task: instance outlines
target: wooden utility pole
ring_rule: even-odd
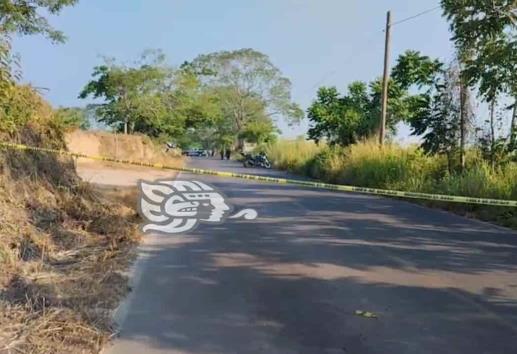
[[[492,170],[494,169],[495,165],[495,120],[494,118],[496,106],[496,100],[494,97],[490,103],[490,161]]]
[[[384,66],[383,80],[382,95],[381,120],[380,125],[379,142],[382,147],[384,145],[385,137],[386,117],[387,113],[388,95],[389,71],[390,43],[391,45],[391,13],[389,10],[387,13],[387,17],[385,35],[385,43]]]
[[[510,146],[511,148],[516,150],[517,152],[517,98],[514,102],[510,131]]]

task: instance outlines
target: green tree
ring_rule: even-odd
[[[505,33],[487,42],[483,51],[479,53],[475,60],[468,61],[465,71],[465,75],[471,80],[472,84],[478,85],[480,95],[491,105],[501,95],[508,95],[513,98],[513,103],[505,108],[511,112],[510,132],[507,139],[507,148],[511,151],[517,151],[517,77],[515,74],[517,71],[517,41],[511,39],[509,33]]]
[[[164,65],[165,59],[160,52],[152,51],[145,54],[135,66],[126,66],[110,61],[94,69],[93,78],[85,87],[80,94],[80,98],[92,97],[96,99],[102,99],[103,103],[91,105],[100,121],[105,123],[120,131],[127,133],[137,132],[167,140],[172,140],[183,146],[200,143],[195,135],[197,129],[213,127],[222,114],[220,101],[222,97],[217,90],[202,85],[196,73],[188,67],[184,67],[178,70],[174,70]]]
[[[74,128],[79,129],[86,130],[90,128],[90,123],[88,119],[86,111],[84,108],[70,107],[66,107],[64,108],[60,108],[56,110],[55,114],[57,121],[61,124],[66,128]]]
[[[15,70],[18,65],[17,57],[12,54],[10,41],[8,37],[1,38],[3,37],[0,33],[0,106],[5,105],[9,98],[9,94],[19,76]]]
[[[424,55],[417,51],[409,50],[398,57],[396,65],[393,67],[391,75],[392,79],[405,89],[408,89],[416,85],[419,89],[424,88],[428,88],[434,84],[435,78],[444,65],[437,59],[434,60]]]
[[[514,0],[493,0],[489,1],[467,0],[458,1],[454,0],[442,0],[441,3],[444,14],[450,22],[450,27],[453,34],[452,38],[458,50],[462,63],[462,79],[466,85],[478,87],[480,95],[491,105],[501,93],[510,94],[514,99],[515,103],[508,108],[513,109],[508,146],[514,148],[517,140],[517,87],[515,73],[517,69],[517,45],[516,41],[517,17],[517,5]]]
[[[394,86],[398,86],[399,90],[397,107],[400,120],[408,122],[413,128],[415,132],[421,128],[420,120],[422,116],[428,113],[431,100],[431,95],[436,86],[436,81],[443,73],[443,65],[440,61],[421,54],[420,52],[408,50],[398,57],[396,65],[393,67],[391,76]],[[413,94],[408,94],[410,90]]]
[[[420,95],[410,95],[406,88],[395,80],[390,80],[388,84],[388,98],[389,96],[387,111],[387,126],[389,134],[394,134],[396,130],[396,126],[399,122],[406,121],[410,121],[417,110],[418,107],[414,106],[419,103]],[[379,120],[381,108],[382,88],[382,79],[377,79],[369,84],[371,98],[369,120],[373,126],[374,131],[379,129]]]
[[[449,163],[449,170],[453,170],[456,153],[459,153],[460,168],[465,168],[465,145],[472,115],[469,98],[470,94],[460,74],[461,62],[458,60],[445,69],[443,63],[436,59],[432,59],[416,51],[407,51],[399,57],[392,74],[393,79],[406,89],[415,92],[407,98],[408,115],[407,119],[413,130],[413,135],[423,135],[422,148],[428,153],[438,153],[447,155]]]
[[[54,41],[61,42],[65,40],[64,34],[51,26],[48,21],[41,13],[46,12],[53,15],[57,14],[65,7],[76,4],[79,0],[0,0],[0,33],[6,34],[15,33],[25,35],[42,34]]]
[[[18,63],[17,57],[12,55],[11,46],[11,34],[25,35],[42,34],[56,42],[62,42],[66,39],[63,33],[54,29],[48,22],[48,20],[41,13],[48,13],[54,15],[58,14],[64,7],[74,5],[78,0],[0,0],[0,105],[4,105],[9,99],[9,93],[13,88],[14,84],[20,75],[16,70]]]
[[[23,127],[31,122],[36,123],[47,123],[54,118],[54,112],[50,106],[35,89],[27,85],[14,85],[9,89],[9,93],[4,101],[0,105],[0,131],[15,134]]]
[[[267,118],[271,120],[279,116],[284,118],[290,123],[298,122],[303,116],[303,111],[291,100],[291,82],[283,76],[279,69],[272,64],[268,56],[252,49],[240,49],[242,50],[217,52],[198,56],[190,63],[185,63],[184,67],[198,74],[205,86],[212,88],[218,97],[218,101],[225,116],[233,121],[232,128],[236,136],[245,131],[248,124],[257,124],[258,119],[263,122]]]
[[[372,111],[372,103],[367,85],[363,82],[354,82],[348,86],[348,95],[341,96],[335,87],[328,88],[324,87],[318,89],[317,98],[308,109],[308,118],[311,123],[311,127],[308,132],[308,138],[318,142],[324,138],[329,144],[338,144],[344,146],[352,144],[363,138],[370,136],[374,130],[372,122],[374,122]]]
[[[514,0],[492,0],[488,1],[470,0],[440,0],[444,15],[450,22],[450,27],[453,34],[453,40],[461,52],[468,52],[473,48],[475,53],[483,49],[486,43],[498,37],[509,30],[514,30],[517,22],[517,6]]]
[[[484,121],[485,125],[477,130],[481,133],[478,139],[480,149],[484,158],[489,161],[492,168],[495,168],[496,162],[504,160],[504,158],[507,153],[507,140],[496,133],[502,124],[504,114],[502,109],[498,109],[496,100],[491,100],[489,107],[489,117]]]
[[[93,79],[83,88],[78,98],[84,99],[91,96],[95,99],[103,99],[104,103],[92,105],[101,121],[125,133],[134,132],[137,126],[141,127],[159,121],[165,110],[160,99],[156,96],[167,84],[170,77],[170,71],[162,65],[164,59],[159,51],[153,54],[145,53],[136,67],[129,67],[115,63],[107,59],[105,64],[95,67],[92,75]]]
[[[318,92],[318,97],[308,110],[308,116],[313,124],[309,132],[309,137],[317,141],[324,138],[332,144],[348,145],[354,143],[359,139],[369,137],[378,132],[381,107],[382,89],[382,79],[377,79],[368,84],[361,82],[355,82],[349,85],[347,94],[341,97],[335,88],[321,88]],[[402,121],[410,123],[428,108],[429,97],[426,92],[441,64],[413,51],[409,51],[399,57],[397,65],[393,69],[392,78],[388,84],[388,94],[387,127],[392,135],[396,130],[396,125]],[[410,90],[414,87],[426,90],[415,94],[410,94]]]
[[[446,69],[444,69],[436,79],[432,88],[424,95],[426,102],[420,107],[422,108],[412,121],[413,134],[422,136],[423,141],[421,146],[426,153],[431,154],[443,154],[447,156],[448,166],[449,172],[452,173],[455,167],[456,155],[461,149],[461,136],[460,97],[461,93],[460,86],[460,77],[458,65],[451,65]]]
[[[275,141],[278,130],[273,123],[268,117],[264,117],[252,121],[247,124],[245,129],[240,133],[239,137],[242,139],[251,143],[262,144],[271,142]]]

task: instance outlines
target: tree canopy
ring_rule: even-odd
[[[365,83],[361,82],[354,82],[349,85],[347,95],[341,96],[335,87],[328,88],[323,87],[318,90],[317,98],[312,104],[308,110],[308,117],[312,125],[308,132],[309,138],[318,142],[323,138],[331,144],[348,145],[356,142],[361,138],[366,137],[371,134],[374,128],[372,123],[376,121],[372,116],[372,109],[373,109],[371,93]]]
[[[101,122],[115,127],[115,129],[127,132],[134,131],[137,126],[141,131],[147,127],[154,126],[163,120],[166,113],[164,92],[167,85],[172,85],[170,70],[162,65],[163,57],[159,52],[150,57],[148,53],[144,53],[136,67],[131,67],[117,63],[112,60],[106,60],[105,64],[95,67],[92,74],[93,79],[87,83],[78,97],[84,99],[90,96],[96,99],[102,99],[104,103],[92,105],[96,112]]]
[[[462,66],[461,71],[462,78],[472,87],[477,89],[481,97],[493,107],[501,95],[508,95],[514,98],[514,103],[507,108],[513,109],[507,146],[510,151],[517,151],[517,78],[515,74],[517,70],[517,6],[514,0],[496,0],[488,1],[466,0],[459,1],[449,0],[441,0],[444,16],[449,20],[454,42],[459,53]]]
[[[218,104],[220,112],[220,118],[214,121],[216,131],[227,140],[229,135],[233,135],[242,147],[242,139],[260,142],[270,140],[276,131],[274,122],[280,119],[285,119],[290,125],[299,122],[303,117],[303,112],[297,104],[292,101],[291,94],[291,83],[271,61],[267,55],[252,49],[241,49],[233,51],[223,51],[200,55],[191,62],[183,64],[184,69],[197,74],[204,88],[211,92]]]
[[[123,65],[112,60],[108,60],[103,64],[94,68],[91,81],[86,84],[79,97],[84,99],[89,97],[102,102],[91,105],[100,120],[119,131],[144,133],[153,136],[165,136],[185,144],[208,146],[228,146],[245,141],[260,143],[273,140],[277,130],[273,117],[282,116],[292,122],[300,119],[303,113],[299,107],[290,100],[290,83],[270,61],[264,54],[250,50],[240,50],[233,52],[212,53],[200,56],[176,69],[166,66],[164,57],[158,52],[148,53],[135,65]]]
[[[20,35],[27,35],[42,34],[48,38],[55,42],[62,42],[66,39],[63,33],[53,28],[43,14],[49,14],[56,15],[65,7],[74,5],[79,0],[0,0],[0,115],[4,118],[12,108],[13,102],[13,98],[17,96],[21,90],[15,86],[20,77],[18,58],[13,54],[11,46],[11,35],[15,34]]]
[[[363,82],[354,82],[349,85],[347,95],[340,96],[336,88],[320,88],[316,99],[308,109],[308,117],[311,123],[311,127],[308,133],[309,138],[317,141],[324,139],[332,144],[337,144],[345,146],[356,142],[361,139],[367,138],[377,133],[379,124],[381,104],[382,81],[378,79],[367,84]],[[427,112],[429,104],[429,90],[442,66],[440,62],[426,57],[415,51],[407,51],[398,58],[397,63],[392,71],[392,78],[389,82],[388,89],[388,127],[393,134],[397,123],[403,121],[412,124]],[[412,92],[414,88],[420,89],[419,93]]]
[[[14,33],[25,35],[42,34],[54,41],[61,42],[65,40],[65,36],[62,32],[55,29],[50,25],[46,17],[41,14],[43,10],[50,14],[58,14],[63,8],[76,4],[79,0],[0,0],[0,32],[5,34]]]
[[[229,110],[234,114],[235,123],[239,126],[243,126],[248,118],[252,117],[263,110],[266,115],[271,117],[280,116],[291,122],[297,122],[303,117],[303,113],[297,104],[291,101],[291,81],[283,76],[280,70],[274,66],[267,55],[252,49],[241,49],[233,51],[224,51],[200,55],[189,64],[199,75],[205,84],[214,87],[225,88],[224,102]],[[257,101],[262,103],[256,106]]]

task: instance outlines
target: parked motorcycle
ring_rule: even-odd
[[[242,154],[244,158],[243,160],[243,164],[245,168],[252,167],[260,167],[268,169],[270,169],[272,166],[270,162],[265,153],[261,153],[256,155],[246,154]]]

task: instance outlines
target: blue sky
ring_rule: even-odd
[[[394,22],[439,5],[439,0],[226,0],[81,0],[77,6],[67,9],[59,16],[51,19],[51,23],[69,37],[65,44],[54,45],[40,36],[19,38],[14,43],[15,50],[20,54],[24,80],[38,87],[49,88],[45,95],[56,106],[84,106],[89,102],[77,99],[78,93],[89,79],[93,67],[101,62],[101,56],[111,56],[124,61],[135,60],[144,49],[160,48],[166,53],[171,64],[177,65],[202,53],[243,48],[253,48],[266,53],[293,83],[293,99],[305,109],[314,97],[319,85],[336,86],[342,92],[352,80],[370,80],[382,74],[385,17],[387,10],[392,10]],[[451,56],[452,48],[447,24],[438,10],[393,27],[392,62],[406,49],[417,49],[430,56],[446,59]],[[306,124],[291,128],[279,123],[284,136],[295,136],[305,132]]]

